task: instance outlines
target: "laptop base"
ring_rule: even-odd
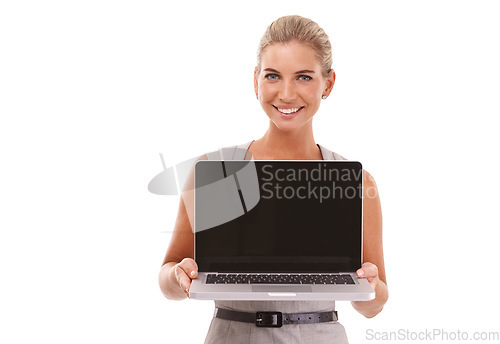
[[[192,299],[205,300],[249,300],[262,301],[267,300],[300,301],[304,301],[308,300],[313,301],[325,300],[346,301],[369,301],[375,298],[375,292],[366,279],[360,279],[353,273],[350,274],[355,283],[350,285],[300,284],[302,285],[292,284],[223,284],[205,284],[208,273],[199,273],[198,277],[192,281],[189,296]]]

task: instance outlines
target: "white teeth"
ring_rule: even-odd
[[[289,114],[294,113],[300,110],[302,108],[295,108],[287,109],[277,108],[279,111],[285,114]]]

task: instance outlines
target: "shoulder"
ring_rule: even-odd
[[[322,145],[318,144],[321,150],[324,160],[350,160],[335,152],[330,150]],[[363,182],[366,187],[374,188],[376,189],[377,188],[374,177],[367,171],[363,168]]]
[[[324,160],[349,160],[347,159],[341,155],[319,144],[318,145],[318,146],[320,149],[323,156]]]
[[[217,150],[205,153],[204,157],[209,160],[244,160],[247,151],[253,140],[251,141],[240,144],[220,148]]]

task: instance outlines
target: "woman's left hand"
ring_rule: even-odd
[[[375,291],[375,299],[368,301],[351,301],[351,303],[357,311],[364,315],[365,317],[370,318],[376,316],[383,308],[386,302],[388,297],[388,293],[387,286],[383,280],[379,278],[379,273],[377,265],[369,262],[365,262],[360,269],[356,271],[358,278],[366,278],[367,280]]]
[[[363,263],[361,268],[357,270],[357,276],[360,278],[366,278],[374,290],[375,290],[380,280],[379,279],[378,269],[376,265],[372,263],[368,262],[364,262],[366,263]]]

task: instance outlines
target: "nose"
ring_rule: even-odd
[[[286,102],[289,101],[295,100],[297,98],[296,87],[294,80],[287,80],[282,82],[282,86],[280,92],[280,99]]]

